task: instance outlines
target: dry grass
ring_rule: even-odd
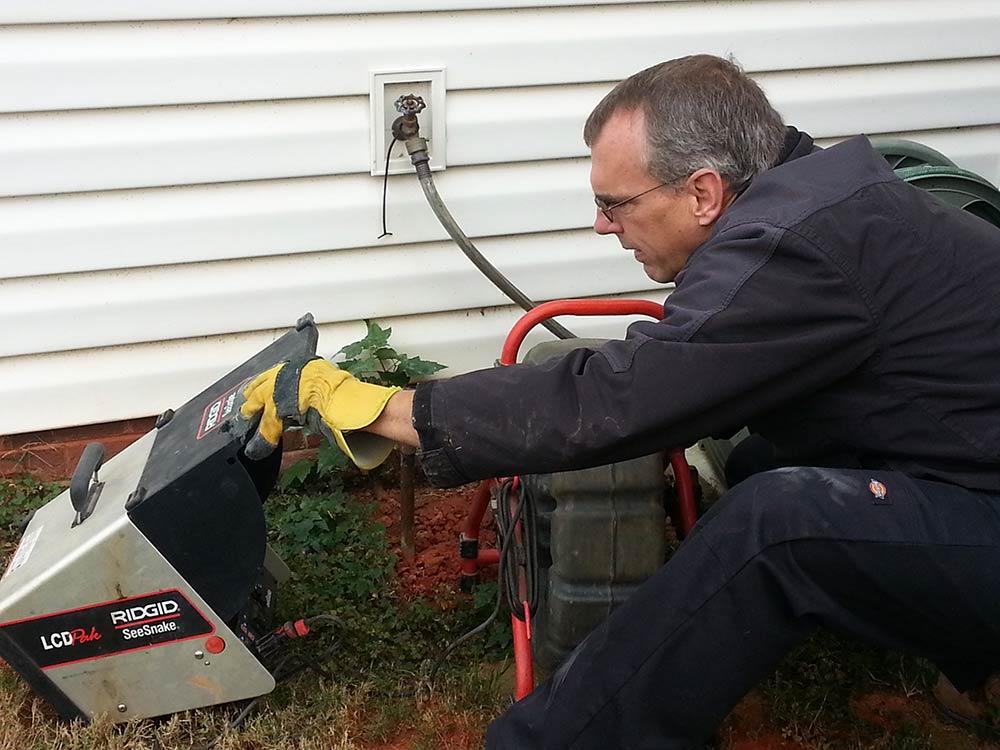
[[[0,672],[0,750],[195,750],[217,740],[214,750],[430,750],[438,748],[469,750],[481,747],[486,725],[507,700],[497,682],[488,677],[451,675],[446,684],[434,693],[405,697],[390,694],[370,683],[349,687],[334,685],[307,674],[277,689],[239,731],[226,728],[239,706],[225,706],[189,711],[161,719],[115,725],[104,719],[88,724],[63,722],[5,666]]]

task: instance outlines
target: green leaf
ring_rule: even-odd
[[[20,476],[0,478],[0,539],[9,540],[4,531],[11,527],[15,529],[27,513],[42,506],[51,499],[62,492],[64,488],[56,484],[43,482],[31,476]]]
[[[313,519],[307,518],[293,523],[288,526],[291,536],[300,541],[304,541],[308,539],[315,528],[319,524]]]
[[[365,351],[366,347],[364,340],[360,340],[349,344],[341,348],[334,356],[342,355],[347,358],[356,358]]]
[[[382,328],[374,321],[366,320],[367,334],[364,341],[367,348],[372,349],[376,349],[386,344],[392,332],[391,328]]]
[[[380,373],[379,382],[384,385],[404,387],[410,384],[410,376],[405,372],[397,370],[392,372],[384,372]]]
[[[279,484],[282,489],[287,489],[292,486],[297,485],[301,485],[309,476],[312,473],[315,466],[315,462],[309,459],[301,459],[285,470],[281,478]]]
[[[342,369],[359,378],[371,377],[380,371],[380,366],[378,360],[367,354],[353,360],[348,360],[337,365]]]
[[[445,368],[446,366],[434,361],[424,360],[418,357],[408,357],[402,354],[399,358],[399,369],[403,370],[409,375],[411,380],[416,380],[433,374]]]
[[[374,356],[380,360],[388,360],[395,361],[400,359],[400,355],[393,348],[386,346],[375,349]]]

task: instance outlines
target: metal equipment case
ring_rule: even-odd
[[[117,722],[262,695],[276,684],[256,640],[270,634],[278,584],[287,576],[287,568],[267,546],[263,502],[278,476],[280,449],[264,462],[250,462],[242,452],[253,427],[238,415],[244,386],[254,375],[283,360],[313,355],[318,335],[309,315],[292,330],[177,410],[163,414],[154,429],[101,467],[102,446],[88,445],[70,488],[34,513],[0,582],[0,655],[65,719],[89,719],[105,713]]]

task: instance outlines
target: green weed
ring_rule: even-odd
[[[408,600],[400,596],[393,574],[396,560],[385,537],[385,527],[372,520],[374,506],[358,503],[342,488],[319,495],[280,494],[269,500],[267,509],[272,545],[292,570],[292,579],[285,585],[281,616],[291,618],[321,613],[335,614],[345,622],[338,662],[340,673],[355,681],[373,680],[382,687],[393,688],[401,679],[415,684],[450,641],[479,623],[493,608],[496,587],[485,587],[470,599],[454,593],[443,607],[422,599]],[[491,629],[485,637],[458,650],[451,662],[460,667],[475,659],[491,656],[508,645],[498,627]]]
[[[18,527],[28,513],[40,507],[64,490],[61,485],[49,482],[43,482],[33,477],[26,476],[8,477],[0,479],[0,533],[4,542],[15,541],[21,536]]]
[[[394,349],[389,343],[392,328],[381,328],[375,321],[365,320],[367,331],[365,337],[342,348],[333,357],[344,357],[335,364],[361,380],[387,386],[405,386],[429,376],[445,368],[442,364],[417,357],[411,357]]]

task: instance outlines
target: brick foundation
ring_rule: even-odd
[[[71,476],[85,446],[91,442],[101,442],[105,447],[107,460],[154,428],[155,416],[129,420],[18,434],[0,437],[0,476],[27,474],[49,481],[67,480]],[[282,465],[287,466],[302,458],[315,456],[316,438],[306,439],[300,431],[287,432],[283,441],[284,449]]]

